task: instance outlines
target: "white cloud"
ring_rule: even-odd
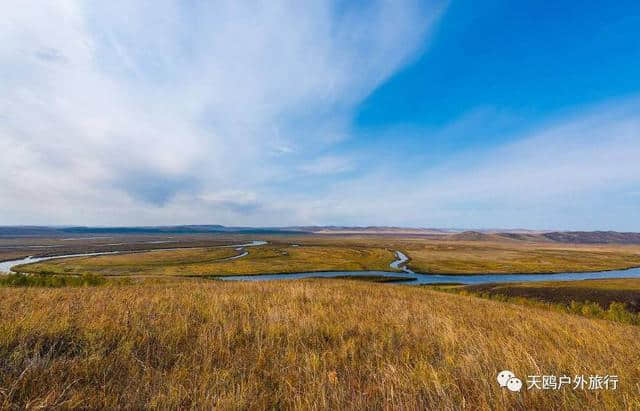
[[[589,110],[556,120],[529,134],[491,150],[474,151],[461,154],[437,167],[406,164],[404,170],[395,170],[382,166],[377,171],[355,179],[340,182],[320,198],[302,197],[296,199],[298,218],[308,224],[331,222],[335,223],[454,227],[519,227],[549,229],[601,229],[640,230],[640,207],[633,195],[640,186],[640,99],[623,101],[612,101]]]
[[[342,156],[323,156],[311,160],[300,166],[299,169],[303,174],[316,175],[323,175],[338,174],[352,171],[355,167],[353,160]]]
[[[270,202],[269,184],[294,176],[302,163],[346,136],[352,108],[421,49],[428,29],[438,15],[440,2],[424,3],[416,0],[380,1],[358,4],[328,1],[212,2],[182,2],[177,0],[88,2],[76,0],[43,3],[30,1],[3,5],[0,26],[0,146],[5,157],[0,166],[0,224],[39,223],[113,224],[195,222],[202,220],[232,224],[248,209],[229,207],[234,201],[206,201],[210,193],[254,192],[260,205]],[[257,214],[254,221],[263,221],[266,216]]]

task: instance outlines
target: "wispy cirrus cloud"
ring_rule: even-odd
[[[624,100],[614,100],[556,118],[538,126],[531,132],[508,138],[506,142],[491,149],[463,151],[434,166],[415,164],[404,165],[405,171],[391,168],[384,164],[364,176],[337,184],[320,200],[309,198],[296,200],[303,217],[311,223],[318,221],[334,221],[338,223],[402,225],[479,228],[484,227],[506,228],[523,227],[546,229],[599,229],[640,230],[640,208],[634,195],[640,186],[640,97]],[[467,124],[471,133],[474,124]]]
[[[436,20],[444,3],[412,1],[353,3],[335,1],[289,2],[184,2],[169,0],[154,2],[87,2],[76,0],[45,3],[4,4],[0,27],[0,144],[6,157],[0,166],[1,223],[72,223],[95,224],[168,223],[208,220],[231,224],[257,207],[229,207],[234,201],[206,201],[229,192],[242,192],[268,207],[271,183],[296,178],[298,171],[307,167],[306,161],[347,136],[352,108],[418,52],[432,23]]]

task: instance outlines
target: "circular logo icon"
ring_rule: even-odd
[[[515,375],[512,371],[504,370],[499,373],[497,377],[497,382],[499,383],[500,387],[506,387],[508,382],[510,379],[515,377]]]
[[[507,387],[510,391],[515,392],[519,392],[521,389],[523,384],[521,380],[515,377],[509,379],[507,383]]]

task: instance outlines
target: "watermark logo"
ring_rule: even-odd
[[[507,383],[507,387],[510,391],[515,392],[519,392],[522,388],[523,384],[521,380],[516,377],[510,379]]]
[[[617,375],[577,375],[573,376],[561,375],[529,375],[526,379],[526,390],[560,390],[565,389],[599,391],[597,390],[617,390],[619,385],[619,379]],[[497,380],[499,386],[513,392],[520,392],[524,386],[523,381],[516,377],[512,371],[505,370],[498,373]]]
[[[519,392],[523,385],[522,381],[518,378],[517,378],[513,372],[506,370],[499,372],[497,379],[500,387],[505,387],[513,392]]]
[[[605,391],[609,390],[614,391],[618,389],[619,379],[618,375],[577,375],[573,376],[561,375],[531,375],[527,377],[527,390],[559,390],[569,388],[574,390]]]

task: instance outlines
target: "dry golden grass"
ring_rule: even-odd
[[[489,242],[479,241],[434,241],[408,244],[406,250],[411,259],[409,266],[415,271],[426,273],[457,274],[480,273],[543,273],[596,271],[622,269],[640,266],[640,247],[619,245],[594,246],[539,243],[512,241]]]
[[[390,270],[389,265],[395,258],[393,252],[385,248],[362,247],[338,247],[316,246],[304,246],[300,247],[260,247],[249,249],[250,255],[244,258],[219,264],[215,272],[220,275],[273,273],[284,273],[314,271],[316,272],[327,271]]]
[[[212,264],[216,264],[219,260],[240,254],[240,252],[230,248],[197,248],[195,249],[184,249],[144,252],[124,254],[87,257],[80,257],[46,261],[29,265],[24,265],[13,269],[17,271],[35,273],[58,274],[71,274],[75,275],[89,273],[103,275],[125,275],[129,274],[144,275],[187,275],[201,273],[207,273]]]
[[[422,288],[342,281],[306,281],[255,283],[230,283],[215,281],[163,282],[157,285],[144,280],[140,285],[55,289],[0,289],[0,408],[44,407],[131,408],[182,408],[265,409],[284,408],[319,409],[632,409],[640,407],[640,328],[474,298],[430,291]],[[532,374],[619,374],[621,388],[616,392],[571,391],[526,391],[518,394],[500,390],[495,381],[496,372],[506,368],[521,376]]]
[[[109,255],[87,258],[75,258],[45,261],[40,263],[21,266],[20,271],[34,273],[79,274],[88,273],[106,275],[217,275],[279,273],[314,271],[390,270],[389,265],[395,258],[392,251],[381,248],[308,246],[300,247],[278,246],[248,247],[249,255],[235,260],[219,261],[223,258],[241,253],[229,248],[174,250],[118,255]]]
[[[393,250],[401,250],[411,258],[409,267],[417,272],[443,274],[527,273],[575,272],[623,269],[640,266],[640,245],[623,245],[617,244],[593,245],[524,241],[505,239],[486,241],[469,241],[413,236],[311,236],[291,238],[288,241],[304,244],[330,245],[336,247],[384,247]],[[279,241],[278,237],[272,237],[272,241]]]

